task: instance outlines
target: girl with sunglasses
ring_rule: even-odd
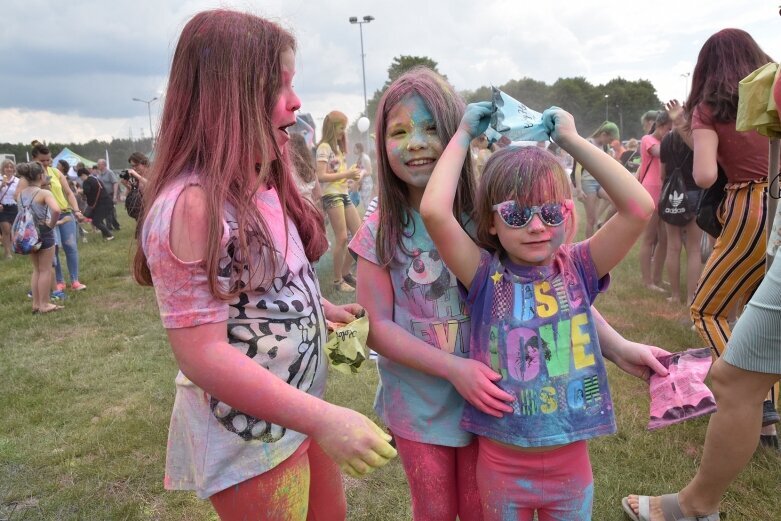
[[[532,519],[536,510],[540,520],[589,520],[593,499],[593,479],[586,440],[616,432],[612,401],[597,333],[597,317],[592,315],[591,305],[598,294],[608,288],[608,272],[624,258],[654,212],[654,201],[625,167],[578,135],[571,115],[555,107],[544,112],[542,120],[552,139],[591,172],[613,201],[618,213],[586,241],[571,244],[576,228],[570,184],[562,168],[551,153],[536,147],[502,149],[488,160],[478,188],[475,213],[477,245],[451,210],[459,182],[459,175],[472,139],[486,131],[491,115],[491,103],[469,104],[458,129],[438,160],[419,206],[422,219],[442,259],[461,284],[471,322],[470,359],[484,363],[502,378],[494,383],[513,398],[511,411],[498,418],[466,403],[460,426],[478,437],[477,485],[481,495],[484,520]]]

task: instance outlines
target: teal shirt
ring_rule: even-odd
[[[389,268],[394,297],[394,322],[418,338],[439,349],[466,359],[469,353],[470,324],[463,300],[460,296],[456,277],[444,265],[418,213],[413,211],[413,219],[405,229],[403,243],[410,256],[399,248]],[[471,441],[473,436],[459,427],[465,401],[449,381],[432,376],[379,356],[378,365],[380,380],[375,401],[375,410],[385,424],[399,437],[419,442],[454,447],[467,446]],[[379,264],[376,252],[376,234],[379,221],[379,211],[371,214],[350,243],[350,249],[358,255],[375,264]]]

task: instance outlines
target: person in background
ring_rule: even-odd
[[[19,182],[16,176],[16,166],[13,161],[9,159],[4,159],[0,165],[0,173],[2,176],[0,180],[0,234],[2,234],[2,242],[5,259],[12,259],[11,227],[16,217],[18,210],[15,195]]]
[[[106,159],[98,159],[97,164],[97,168],[99,172],[98,176],[109,194],[112,198],[113,202],[110,214],[107,218],[107,228],[110,230],[120,231],[120,226],[117,218],[115,205],[119,200],[119,177],[111,170],[107,166]]]
[[[294,179],[301,195],[307,200],[320,209],[321,192],[319,183],[316,174],[316,169],[313,152],[306,143],[306,139],[301,133],[292,133],[290,136],[289,149],[289,153],[295,177]]]
[[[647,289],[663,293],[667,291],[662,286],[663,270],[666,258],[667,242],[665,230],[657,212],[654,212],[646,227],[642,240],[639,253],[642,282]],[[644,136],[640,142],[641,165],[637,179],[649,193],[657,206],[661,192],[662,185],[659,152],[661,140],[672,128],[672,123],[667,111],[658,111],[653,132]]]
[[[362,222],[348,193],[348,180],[357,181],[361,176],[361,170],[355,167],[348,169],[345,162],[345,155],[347,147],[345,131],[348,123],[347,116],[338,111],[332,111],[324,119],[322,136],[317,148],[316,157],[316,170],[318,178],[322,185],[322,202],[334,235],[332,246],[333,279],[332,286],[338,292],[354,292],[355,278],[350,271],[353,261],[347,250],[348,232],[354,236]]]
[[[94,174],[91,175],[86,168],[82,168],[78,172],[82,182],[82,188],[85,198],[86,206],[91,209],[91,213],[92,225],[101,232],[103,238],[107,241],[113,240],[114,236],[108,228],[105,222],[113,206],[113,202],[111,196],[98,176]]]
[[[60,208],[53,194],[42,186],[42,182],[47,175],[43,166],[37,162],[19,164],[17,168],[20,178],[24,180],[24,187],[17,190],[16,195],[17,206],[30,208],[38,233],[41,248],[29,254],[33,269],[31,280],[32,306],[32,314],[46,313],[61,310],[62,306],[51,304],[48,297],[51,284],[52,266],[55,245],[54,230],[60,215]]]
[[[54,196],[60,208],[60,218],[55,230],[55,244],[58,244],[54,254],[57,291],[62,293],[66,286],[59,256],[60,247],[64,250],[71,283],[71,289],[75,291],[85,290],[87,286],[81,283],[79,279],[78,222],[85,218],[78,209],[78,203],[65,175],[51,166],[52,158],[51,152],[48,147],[35,139],[32,143],[31,158],[41,164],[51,185],[49,189]],[[25,179],[20,179],[19,191],[27,186]]]
[[[363,171],[361,179],[358,181],[358,185],[360,200],[365,207],[369,207],[370,201],[377,193],[375,180],[371,160],[368,154],[364,150],[364,144],[359,142],[354,145],[354,152],[356,156],[356,167]]]

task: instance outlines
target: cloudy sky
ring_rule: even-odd
[[[682,98],[699,49],[710,34],[724,27],[738,27],[750,32],[766,52],[778,60],[781,55],[781,0],[710,0],[706,2],[659,0],[648,2],[599,2],[592,0],[435,0],[429,1],[277,0],[226,2],[210,0],[2,0],[0,12],[4,22],[0,37],[0,142],[28,142],[34,139],[62,142],[149,136],[147,105],[133,100],[164,96],[167,74],[178,33],[194,12],[215,7],[231,7],[275,19],[293,31],[299,42],[295,85],[303,103],[302,111],[311,112],[318,123],[329,110],[338,109],[356,118],[363,106],[359,27],[348,22],[350,16],[374,15],[375,20],[363,27],[368,97],[385,82],[390,61],[401,54],[432,57],[457,89],[470,89],[526,76],[552,84],[558,77],[583,76],[596,85],[617,77],[651,80],[661,99]],[[159,99],[151,104],[152,126],[156,128],[160,107]]]

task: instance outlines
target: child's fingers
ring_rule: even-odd
[[[666,376],[670,373],[668,371],[660,361],[653,356],[649,356],[647,363],[648,367],[655,373],[661,376]]]
[[[507,402],[511,402],[515,401],[515,397],[494,384],[492,384],[486,388],[486,393],[491,397],[501,401]]]
[[[482,396],[482,401],[485,405],[487,407],[501,413],[510,413],[514,410],[512,407],[503,401],[496,398],[486,393]]]

